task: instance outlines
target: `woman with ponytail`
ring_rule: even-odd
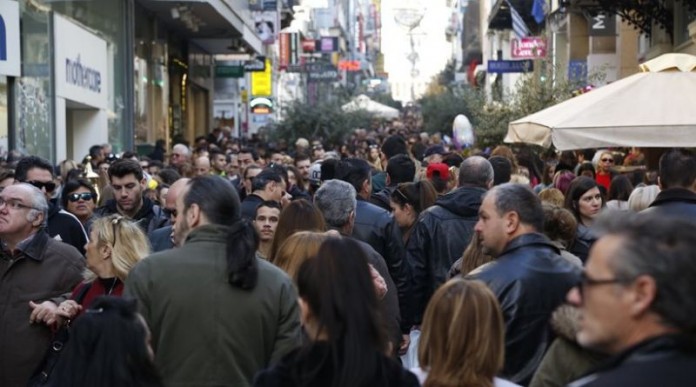
[[[437,192],[431,183],[425,179],[414,183],[400,183],[392,193],[390,199],[390,205],[392,209],[395,221],[401,229],[404,242],[405,244],[408,240],[412,229],[421,212],[434,204],[437,198]]]
[[[218,176],[200,176],[192,179],[177,198],[177,215],[174,230],[177,240],[185,241],[181,247],[151,255],[133,269],[126,282],[126,294],[137,298],[142,315],[152,330],[152,343],[156,354],[155,361],[163,376],[165,385],[210,385],[249,386],[254,374],[299,345],[299,314],[294,287],[285,273],[270,263],[255,257],[259,240],[252,223],[241,219],[239,198],[232,184]]]

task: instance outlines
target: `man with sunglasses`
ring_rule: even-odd
[[[85,253],[84,247],[88,240],[87,234],[81,223],[75,216],[60,208],[56,199],[53,198],[56,189],[56,185],[54,181],[53,167],[48,161],[37,156],[28,156],[19,160],[15,169],[15,175],[16,182],[21,182],[30,184],[38,188],[44,194],[49,206],[47,218],[47,230],[50,237],[71,245],[83,254]]]
[[[181,178],[173,183],[170,187],[166,197],[163,209],[164,213],[170,220],[170,225],[168,225],[153,231],[148,234],[153,253],[173,248],[181,245],[184,241],[174,240],[173,227],[176,223],[177,214],[176,203],[179,196],[190,180],[189,178]]]
[[[482,247],[483,253],[495,257],[494,261],[475,270],[466,277],[484,282],[498,298],[506,325],[505,340],[505,362],[501,375],[510,381],[527,386],[552,341],[550,318],[555,309],[563,303],[566,294],[579,278],[579,268],[560,256],[558,249],[543,233],[544,214],[540,200],[527,185],[507,183],[495,187],[486,193],[479,210],[479,219],[474,229]]]
[[[688,219],[672,218],[655,213],[643,214],[614,213],[601,216],[593,225],[602,236],[592,248],[582,280],[567,294],[567,301],[579,309],[580,314],[577,337],[578,343],[584,347],[613,355],[611,359],[568,386],[577,387],[631,386],[636,387],[659,386],[664,387],[693,385],[696,378],[696,342],[693,337],[696,329],[696,240],[693,236],[696,223]]]

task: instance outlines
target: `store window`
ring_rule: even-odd
[[[24,154],[36,155],[50,160],[54,158],[53,106],[50,73],[51,64],[49,26],[50,8],[34,2],[25,1],[20,4],[22,59],[22,76],[16,79],[12,97],[15,103],[14,125],[17,129],[13,136],[13,148]]]

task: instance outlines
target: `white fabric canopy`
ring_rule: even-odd
[[[696,60],[694,56],[682,54],[666,54],[641,65],[642,72],[617,81],[510,123],[505,142],[524,142],[548,147],[552,143],[559,150],[621,146],[654,147],[696,147]]]
[[[342,110],[347,112],[359,110],[364,110],[373,114],[381,118],[390,119],[394,119],[399,117],[399,110],[377,102],[372,100],[365,95],[361,94],[353,99],[352,101],[342,106]]]

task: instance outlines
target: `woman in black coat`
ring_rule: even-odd
[[[307,260],[300,266],[295,279],[298,291],[302,322],[307,339],[304,345],[284,357],[273,367],[257,374],[254,385],[259,387],[272,386],[342,387],[395,386],[419,386],[416,377],[387,355],[391,352],[383,327],[383,322],[378,310],[378,300],[366,257],[358,243],[348,238],[331,237],[322,243],[316,256]]]

